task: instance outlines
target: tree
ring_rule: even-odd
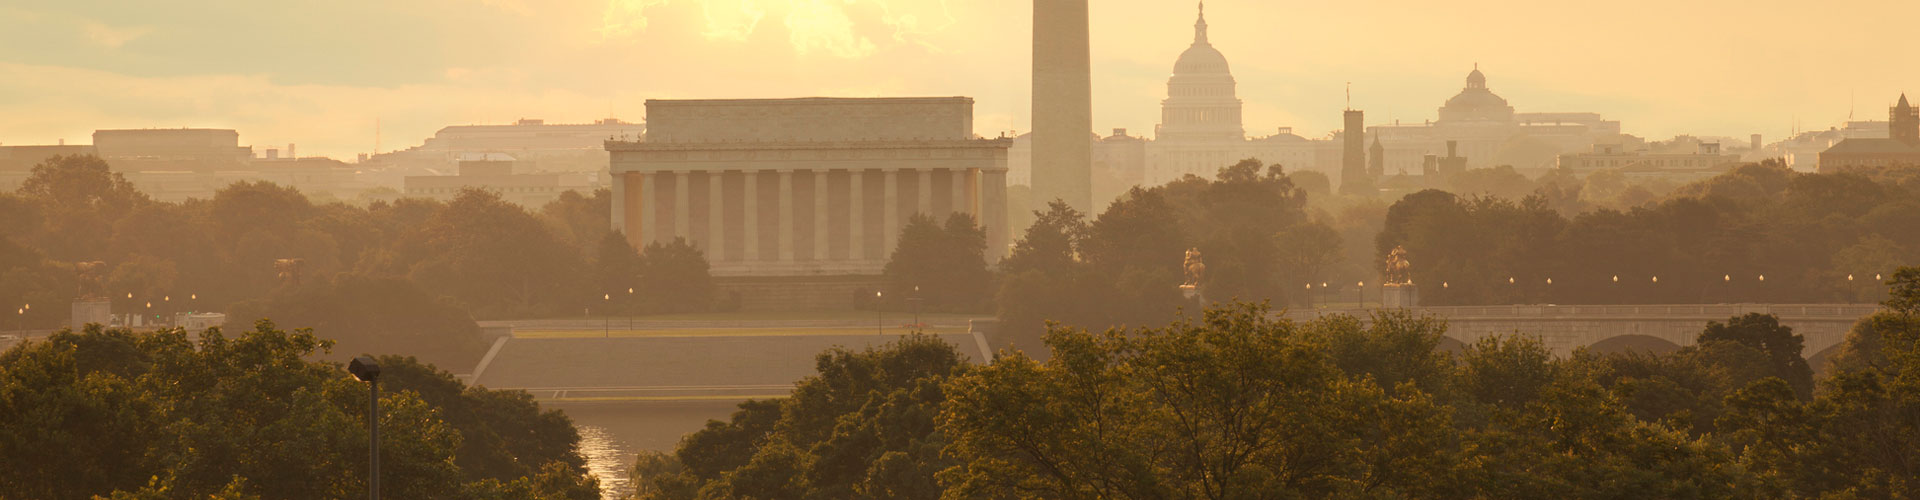
[[[620,231],[614,231],[604,234],[598,243],[594,257],[592,274],[596,291],[602,294],[618,297],[619,301],[607,308],[606,313],[624,312],[629,314],[638,312],[641,306],[633,295],[641,291],[640,278],[645,269],[645,262]]]
[[[1804,337],[1793,333],[1791,328],[1780,324],[1777,317],[1769,314],[1750,313],[1743,316],[1730,318],[1726,323],[1710,322],[1697,339],[1697,343],[1729,342],[1758,351],[1766,360],[1765,372],[1788,382],[1803,399],[1811,397],[1813,383],[1811,370],[1802,354]]]
[[[16,192],[22,197],[35,203],[41,208],[39,230],[34,232],[33,245],[51,258],[64,261],[88,261],[104,259],[108,232],[114,221],[129,211],[151,202],[146,195],[138,191],[117,172],[112,172],[107,162],[93,155],[53,156],[35,166]]]
[[[939,490],[934,474],[952,462],[940,453],[945,440],[935,427],[939,408],[946,399],[942,382],[967,367],[953,347],[932,336],[910,335],[881,347],[857,351],[836,348],[817,356],[818,374],[798,382],[791,398],[773,401],[748,401],[726,422],[715,421],[683,440],[673,459],[643,454],[636,467],[645,467],[640,499],[734,498],[932,498]]]
[[[1786,380],[1768,377],[1727,397],[1728,412],[1719,424],[1730,431],[1730,440],[1742,449],[1742,460],[1769,482],[1770,496],[1822,496],[1838,498],[1908,498],[1920,483],[1920,413],[1914,410],[1920,407],[1920,316],[1912,306],[1920,297],[1920,269],[1905,267],[1895,273],[1887,311],[1862,319],[1855,332],[1875,332],[1880,338],[1874,360],[1839,372],[1822,382],[1823,391],[1809,402]],[[1858,349],[1871,345],[1849,338],[1850,347]]]
[[[586,249],[601,241],[611,226],[612,198],[610,189],[597,189],[588,195],[572,190],[562,192],[559,197],[540,208],[540,214],[556,236],[577,248]]]
[[[465,385],[449,372],[421,362],[412,356],[386,355],[377,358],[382,368],[382,391],[410,391],[435,410],[439,418],[462,436],[453,459],[468,481],[494,480],[509,483],[522,478],[540,478],[556,475],[572,482],[586,478],[585,461],[577,451],[580,438],[570,419],[558,410],[543,410],[525,391],[490,390],[483,387]],[[563,468],[558,472],[546,470],[556,466]],[[592,499],[599,496],[594,487]]]
[[[942,416],[942,431],[952,440],[947,452],[963,462],[941,474],[948,498],[1235,498],[1247,495],[1286,496],[1432,496],[1450,451],[1445,439],[1431,439],[1448,427],[1446,417],[1430,400],[1410,389],[1403,397],[1388,397],[1373,386],[1344,377],[1321,350],[1301,338],[1291,323],[1273,321],[1261,306],[1242,305],[1209,311],[1201,321],[1181,320],[1167,327],[1096,334],[1072,328],[1053,328],[1046,341],[1054,353],[1044,364],[1019,355],[1000,358],[991,365],[962,375],[948,384],[949,402]]]
[[[336,340],[339,353],[322,357],[340,362],[360,353],[393,354],[418,357],[436,365],[470,367],[477,364],[487,347],[472,316],[458,306],[424,291],[406,279],[396,277],[342,274],[337,276],[310,278],[300,287],[277,290],[263,298],[237,303],[228,310],[228,328],[235,329],[265,318],[277,318],[279,323],[304,328]]]
[[[882,272],[887,281],[887,292],[894,305],[913,297],[923,300],[926,307],[941,311],[977,311],[987,306],[992,286],[992,276],[986,265],[984,254],[986,245],[985,234],[969,214],[956,213],[950,216],[943,227],[928,216],[917,214],[911,217],[899,236],[896,248]]]
[[[425,221],[414,236],[421,250],[418,261],[407,264],[407,276],[431,293],[453,296],[481,317],[505,317],[548,314],[577,310],[574,306],[590,295],[578,287],[578,274],[584,268],[580,252],[554,237],[546,225],[520,207],[484,190],[463,190],[448,205]]]
[[[141,334],[92,326],[81,332],[64,331],[0,354],[0,414],[18,416],[0,422],[0,480],[7,498],[83,499],[98,496],[120,499],[175,498],[346,498],[366,491],[367,449],[367,385],[345,374],[340,364],[306,360],[331,348],[332,342],[303,331],[286,332],[264,320],[232,339],[213,328],[192,339],[180,329]],[[455,460],[463,430],[488,427],[504,430],[519,422],[507,419],[457,428],[440,416],[491,407],[485,419],[537,413],[537,409],[486,404],[431,405],[413,388],[465,390],[442,371],[430,376],[439,380],[423,384],[419,365],[392,358],[396,389],[381,392],[381,495],[392,498],[469,498],[492,483],[528,485],[522,491],[555,491],[545,484],[595,484],[577,465],[561,461],[525,475],[469,482]],[[572,455],[571,429],[560,416],[564,434],[528,428],[492,454],[513,453],[530,460],[540,458],[510,444],[516,440],[547,440]],[[504,498],[585,498],[577,487],[570,496],[512,495]]]
[[[702,251],[682,238],[676,238],[671,242],[655,242],[648,245],[641,254],[642,267],[639,277],[641,300],[644,310],[651,313],[672,313],[706,311],[713,305],[713,287],[709,271],[709,265]]]

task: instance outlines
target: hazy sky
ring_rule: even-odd
[[[376,118],[388,150],[417,145],[441,126],[545,118],[549,123],[584,122],[609,116],[639,121],[647,98],[958,95],[976,97],[976,128],[982,135],[1028,127],[1030,0],[174,0],[8,0],[0,6],[0,144],[86,143],[97,128],[214,127],[239,129],[243,143],[266,148],[297,142],[301,153],[346,159],[374,148]],[[1207,4],[1212,41],[1233,64],[1249,134],[1264,135],[1283,125],[1312,137],[1338,126],[1343,84],[1352,82],[1355,103],[1374,122],[1428,120],[1478,61],[1493,88],[1521,111],[1595,111],[1622,122],[1629,133],[1657,139],[1681,134],[1781,137],[1797,119],[1803,128],[1824,128],[1848,117],[1885,119],[1885,107],[1902,90],[1920,91],[1911,23],[1920,17],[1920,2],[1905,0],[1830,2],[1747,0],[1590,2],[1374,0],[1329,1],[1215,0]],[[1162,0],[1092,0],[1095,127],[1150,135],[1173,61],[1191,41],[1194,3]]]

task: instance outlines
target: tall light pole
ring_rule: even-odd
[[[876,317],[876,335],[884,335],[882,315],[883,313],[882,305],[883,291],[876,291],[875,295],[876,299],[875,303]]]
[[[1848,289],[1847,304],[1852,304],[1855,300],[1854,289],[1853,287],[1855,278],[1853,274],[1848,274],[1846,277],[1848,284]]]
[[[913,311],[915,328],[917,329],[921,327],[920,316],[920,310],[923,299],[920,293],[920,287],[916,284],[913,289],[913,296],[910,300],[914,305]]]
[[[610,338],[610,318],[604,315],[603,316],[603,338]],[[610,293],[606,294],[603,294],[603,305],[610,304]]]
[[[378,402],[379,396],[378,381],[381,371],[379,364],[371,356],[358,356],[349,363],[349,370],[356,378],[369,384],[369,405],[368,422],[370,433],[370,464],[368,480],[369,496],[370,500],[379,500],[379,439]]]
[[[635,290],[633,287],[629,287],[627,291],[628,293],[629,315],[629,333],[630,335],[634,328],[634,317],[637,304],[635,303],[634,296]]]

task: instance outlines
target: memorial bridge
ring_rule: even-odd
[[[1490,335],[1520,334],[1537,337],[1557,355],[1565,356],[1582,347],[1612,348],[1618,346],[1659,346],[1661,341],[1674,347],[1692,345],[1709,320],[1723,322],[1749,313],[1772,314],[1804,339],[1803,357],[1818,358],[1841,344],[1854,322],[1883,309],[1876,304],[1684,304],[1676,305],[1523,305],[1414,307],[1407,311],[1448,321],[1447,338],[1469,345]],[[1301,322],[1325,315],[1347,314],[1366,319],[1371,309],[1318,309],[1287,310],[1283,316]]]

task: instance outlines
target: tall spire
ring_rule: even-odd
[[[1204,18],[1204,0],[1199,3],[1199,15],[1195,27],[1195,39],[1194,44],[1199,45],[1204,44],[1208,44],[1207,31],[1207,25]]]
[[[1910,107],[1906,95],[1903,93],[1901,93],[1897,105],[1898,107],[1905,108]]]

